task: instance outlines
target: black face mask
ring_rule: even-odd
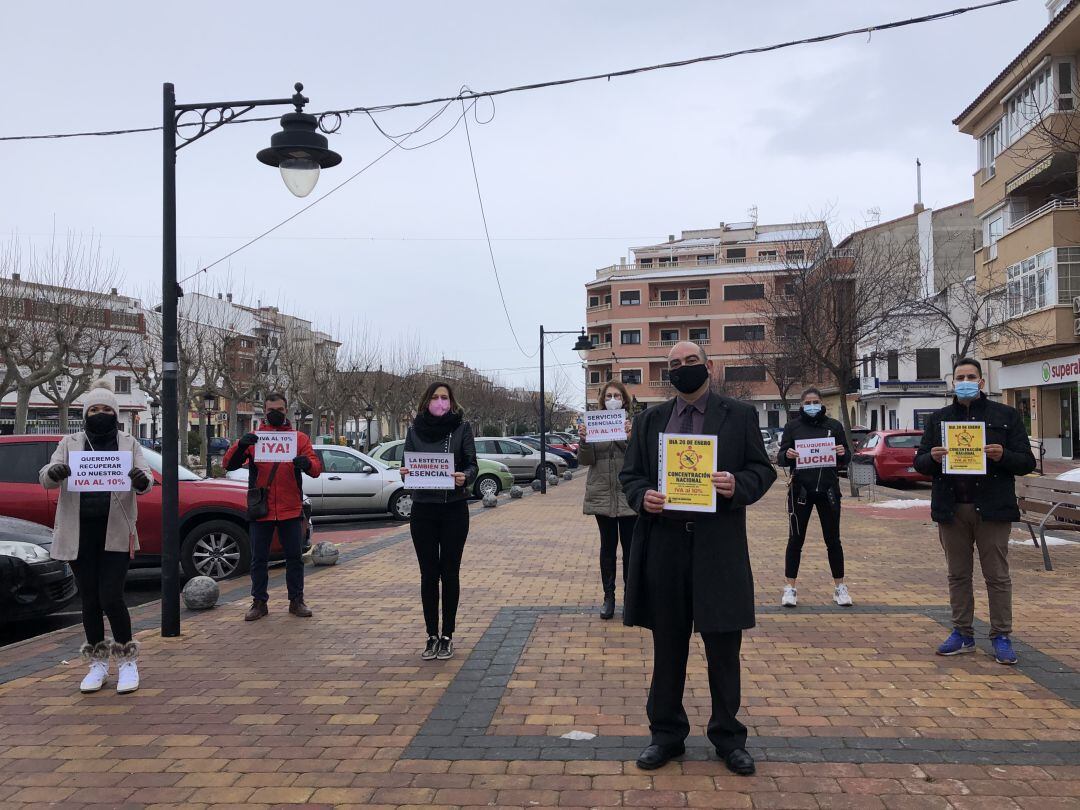
[[[684,365],[670,371],[669,378],[673,386],[680,392],[686,394],[693,393],[702,387],[709,377],[709,372],[705,363],[698,363],[693,365]]]
[[[115,414],[101,412],[87,417],[84,421],[87,432],[97,435],[104,435],[116,431],[118,422]]]
[[[284,425],[286,421],[286,417],[283,412],[275,410],[266,411],[266,420],[272,427],[280,427]]]

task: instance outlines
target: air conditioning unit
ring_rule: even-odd
[[[1074,336],[1080,336],[1080,318],[1074,318]]]
[[[1080,296],[1073,297],[1073,302],[1074,314],[1080,316]]]

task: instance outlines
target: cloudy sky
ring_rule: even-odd
[[[909,212],[915,196],[914,159],[924,162],[924,201],[935,208],[970,197],[976,149],[950,122],[1047,21],[1044,0],[1029,0],[912,28],[644,75],[499,97],[491,122],[482,125],[470,119],[471,134],[495,255],[515,332],[530,356],[537,349],[538,328],[575,329],[584,323],[584,283],[627,251],[679,231],[746,219],[755,205],[762,223],[833,210],[837,233],[863,223],[874,207],[884,219]],[[700,56],[946,10],[960,0],[768,0],[548,2],[210,2],[11,3],[5,10],[3,61],[7,69],[0,135],[141,127],[161,124],[161,82],[173,81],[180,103],[288,96],[295,81],[304,81],[311,111],[451,96],[465,84],[477,91]],[[536,384],[536,360],[519,351],[503,313],[485,240],[463,126],[426,148],[398,150],[271,236],[208,272],[202,289],[272,302],[340,333],[365,333],[386,343],[419,341],[428,356],[460,359],[513,385]],[[0,232],[41,243],[54,229],[98,235],[119,265],[126,290],[145,299],[160,285],[161,141],[159,133],[1,144]],[[181,275],[190,274],[303,207],[253,154],[268,143],[274,123],[228,126],[180,152],[177,201]],[[344,163],[325,172],[309,202],[380,155],[390,145],[365,116],[347,117],[332,142]],[[571,337],[550,351],[554,373],[581,389]],[[379,114],[378,121],[391,134],[416,129],[433,107]],[[409,142],[420,145],[449,132],[461,109],[452,108]],[[492,116],[489,102],[477,107],[482,122]]]

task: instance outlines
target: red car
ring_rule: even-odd
[[[250,568],[251,552],[247,527],[246,484],[226,479],[205,479],[183,467],[179,469],[180,555],[183,572],[188,577],[203,575],[219,580],[246,573]],[[0,435],[0,515],[17,518],[53,528],[59,490],[45,490],[39,482],[38,473],[51,457],[61,437],[57,435]],[[159,567],[161,562],[161,478],[162,456],[144,446],[143,453],[154,474],[155,488],[139,498],[137,526],[141,547],[133,562],[133,567]],[[270,558],[282,553],[275,539]],[[310,524],[308,520],[304,545],[310,541]],[[309,507],[305,501],[305,513],[309,515]]]
[[[878,482],[926,482],[932,479],[916,471],[913,466],[916,453],[924,432],[915,430],[881,430],[870,432],[854,456],[854,460],[872,461]]]

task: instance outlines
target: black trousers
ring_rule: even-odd
[[[76,560],[71,562],[76,578],[82,605],[82,620],[88,644],[97,644],[105,639],[104,616],[108,616],[115,642],[126,643],[133,639],[130,615],[124,600],[124,587],[130,561],[129,552],[105,551],[107,518],[80,520],[79,548]]]
[[[595,515],[601,538],[600,553],[600,573],[605,594],[615,590],[618,546],[622,546],[622,576],[624,587],[627,579],[631,543],[637,516],[613,517]]]
[[[652,743],[669,746],[683,742],[690,733],[690,725],[683,703],[690,640],[693,630],[693,599],[692,566],[694,534],[657,524],[645,564],[645,580],[654,620],[653,637],[654,652],[653,673],[647,705]],[[700,633],[705,646],[712,709],[706,735],[723,756],[736,749],[745,748],[748,729],[736,718],[741,702],[741,666],[740,657],[742,630]]]
[[[286,586],[289,600],[302,599],[304,595],[303,530],[303,517],[288,520],[278,521],[253,521],[249,523],[249,529],[252,552],[250,576],[252,584],[251,594],[254,599],[268,601],[268,561],[275,528],[286,559]]]
[[[841,508],[839,492],[834,492],[832,501],[827,491],[811,492],[792,487],[788,493],[789,525],[789,537],[785,557],[785,576],[790,579],[797,579],[803,546],[810,518],[816,506],[826,547],[831,572],[834,579],[841,579],[845,577],[844,556],[840,534]]]
[[[442,635],[452,637],[455,629],[460,592],[460,566],[469,529],[470,517],[467,501],[461,500],[445,504],[433,503],[413,503],[410,528],[421,576],[421,598],[426,629],[429,636],[439,635],[440,582],[442,593]]]

